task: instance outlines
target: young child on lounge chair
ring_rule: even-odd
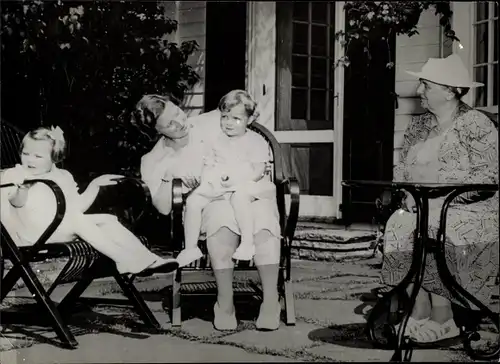
[[[176,258],[180,266],[185,266],[202,257],[202,251],[197,247],[202,221],[202,211],[213,199],[228,198],[233,208],[236,221],[241,232],[241,242],[232,257],[236,260],[251,260],[255,254],[255,248],[253,240],[254,228],[250,205],[255,199],[274,199],[276,195],[275,187],[269,178],[265,178],[267,164],[270,159],[268,143],[263,137],[247,128],[250,123],[257,118],[256,104],[246,91],[236,90],[230,92],[221,99],[218,107],[221,112],[220,133],[206,149],[205,162],[201,175],[200,185],[188,196],[184,218],[185,240],[185,247]]]
[[[122,274],[128,273],[137,274],[147,270],[156,270],[160,268],[163,273],[177,269],[178,265],[175,259],[165,259],[149,251],[136,236],[121,224],[115,216],[107,214],[84,214],[96,198],[101,186],[113,185],[121,175],[103,175],[93,180],[81,195],[78,191],[78,187],[71,173],[56,166],[64,157],[66,143],[62,130],[58,127],[47,128],[41,127],[26,134],[22,140],[21,151],[21,163],[2,172],[1,184],[11,183],[15,186],[2,188],[1,211],[2,222],[16,244],[20,246],[33,245],[54,219],[56,208],[55,196],[47,186],[41,183],[29,183],[29,179],[47,179],[55,182],[62,189],[66,202],[66,211],[61,223],[49,239],[47,243],[71,241],[78,236],[103,254],[115,261],[118,271]]]

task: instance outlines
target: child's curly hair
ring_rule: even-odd
[[[58,127],[45,128],[47,127],[40,127],[27,133],[23,138],[20,147],[20,154],[24,148],[25,142],[29,139],[37,141],[42,140],[49,141],[52,146],[51,157],[53,162],[56,163],[61,162],[66,156],[66,141],[63,134],[63,131]]]
[[[238,105],[244,105],[247,115],[252,123],[254,121],[259,117],[259,113],[257,109],[257,103],[246,90],[237,90],[231,91],[221,98],[219,103],[218,108],[221,112],[228,112],[233,108]]]

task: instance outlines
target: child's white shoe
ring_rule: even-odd
[[[246,244],[244,245],[240,244],[233,255],[232,258],[236,260],[247,261],[251,261],[255,254],[255,246],[252,244]]]
[[[193,249],[186,249],[182,250],[176,258],[176,260],[179,264],[179,268],[180,267],[186,266],[195,261],[203,257],[203,254],[201,250],[197,247]]]

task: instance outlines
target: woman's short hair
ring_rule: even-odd
[[[58,134],[53,133],[55,131],[45,127],[40,127],[27,133],[23,138],[20,147],[20,152],[21,154],[25,144],[25,142],[29,139],[37,141],[49,141],[52,147],[51,154],[52,161],[55,163],[61,162],[65,158],[66,154],[66,142],[62,133]]]
[[[454,95],[456,99],[460,100],[469,92],[470,88],[463,87],[447,86],[446,86]]]
[[[158,119],[165,109],[169,102],[171,102],[177,106],[180,104],[180,100],[171,95],[165,95],[147,94],[142,97],[136,105],[132,115],[131,121],[133,125],[137,127],[141,133],[145,133],[152,138],[157,135],[155,127]]]
[[[229,111],[236,106],[240,105],[244,105],[247,116],[253,120],[258,119],[259,113],[257,110],[257,104],[248,92],[244,90],[232,90],[224,96],[221,99],[219,103],[218,108],[221,112],[225,112]]]

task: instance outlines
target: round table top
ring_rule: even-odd
[[[472,183],[441,183],[419,182],[410,182],[406,181],[404,182],[388,181],[366,180],[343,180],[342,185],[350,187],[359,187],[363,186],[368,187],[370,186],[375,187],[409,188],[416,189],[426,189],[430,190],[443,189],[472,189],[476,188],[479,190],[498,190],[498,184]]]

